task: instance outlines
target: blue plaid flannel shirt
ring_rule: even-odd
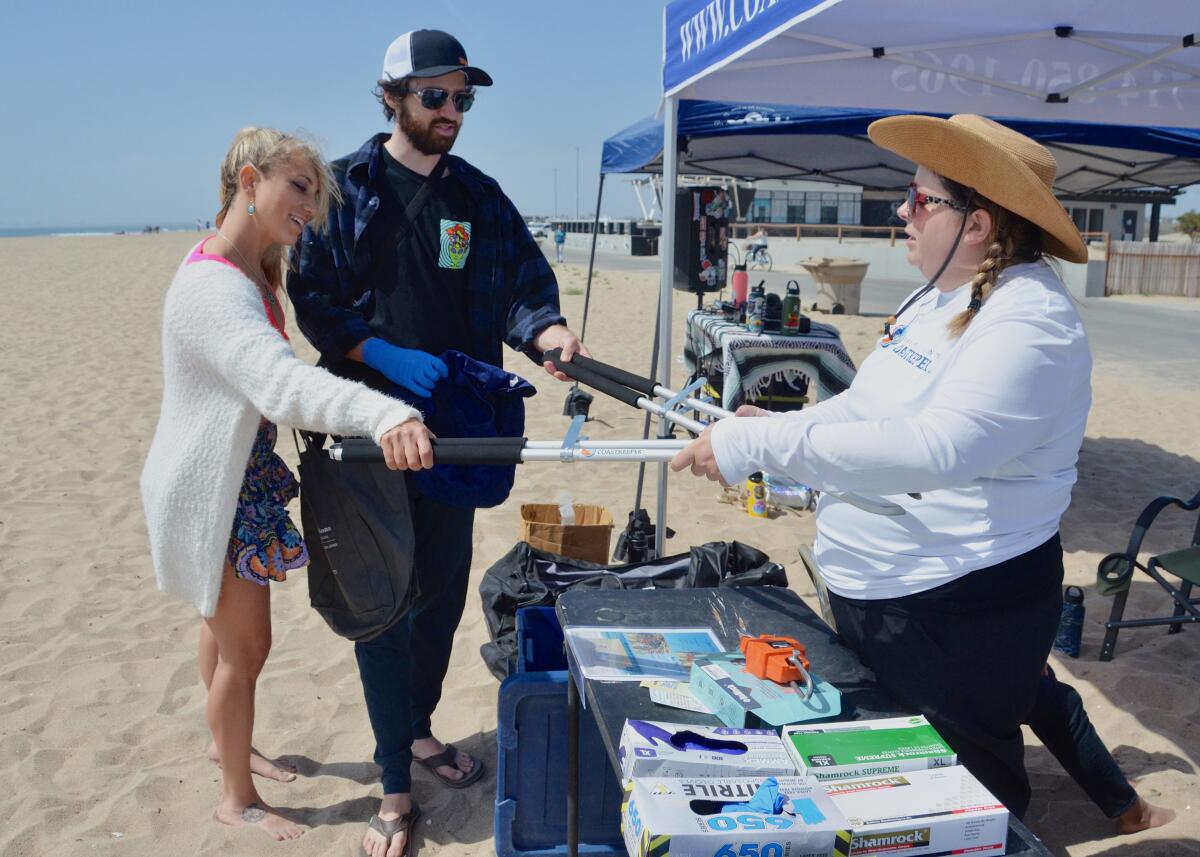
[[[308,340],[328,359],[341,359],[361,341],[377,335],[367,324],[373,310],[372,295],[370,243],[363,238],[380,203],[376,182],[385,181],[381,147],[389,135],[380,133],[366,142],[357,152],[330,164],[343,194],[343,204],[331,210],[325,235],[306,227],[295,248],[287,285],[299,327]],[[542,329],[565,321],[559,310],[557,282],[549,265],[515,207],[496,182],[460,158],[447,155],[446,166],[461,180],[472,200],[471,263],[468,325],[471,357],[500,367],[502,361],[501,342],[525,353],[536,362],[540,356],[531,342]],[[380,274],[394,278],[394,270]]]

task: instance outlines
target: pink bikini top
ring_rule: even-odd
[[[206,238],[196,246],[185,260],[185,264],[191,264],[201,261],[215,261],[229,266],[245,276],[244,272],[239,267],[223,256],[205,253],[203,249],[209,238]],[[276,319],[268,300],[264,296],[262,303],[269,322],[284,338],[290,340],[284,328],[283,319]]]

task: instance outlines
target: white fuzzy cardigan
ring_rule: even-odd
[[[256,285],[236,269],[215,260],[185,262],[176,273],[165,298],[162,344],[164,387],[160,419],[139,481],[159,589],[189,601],[205,616],[214,615],[238,496],[261,416],[279,424],[333,434],[371,436],[378,442],[387,430],[420,414],[410,406],[301,361],[268,319]]]

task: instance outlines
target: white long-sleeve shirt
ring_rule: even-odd
[[[421,414],[406,404],[302,362],[269,322],[256,286],[236,268],[218,261],[184,262],[170,285],[164,307],[162,344],[164,381],[162,409],[140,482],[158,588],[189,601],[206,617],[214,614],[239,491],[261,416],[277,423],[333,434],[373,436],[377,443],[388,429]]]
[[[891,342],[879,341],[847,391],[817,406],[773,419],[730,417],[711,428],[714,454],[723,477],[733,484],[757,470],[783,475],[824,490],[840,490],[889,499],[907,509],[905,516],[879,517],[823,493],[817,512],[816,558],[829,587],[842,596],[864,599],[892,598],[923,591],[1022,554],[1052,537],[1068,504],[1091,400],[1091,357],[1082,322],[1059,277],[1045,261],[1005,269],[993,294],[959,340],[950,338],[946,326],[970,301],[969,284],[945,294],[934,289],[911,305],[897,321]]]

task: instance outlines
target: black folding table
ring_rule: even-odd
[[[835,685],[842,694],[842,719],[866,719],[907,715],[878,686],[874,676],[807,605],[791,590],[769,587],[578,591],[565,593],[558,599],[556,611],[562,628],[609,626],[653,628],[710,627],[726,649],[735,651],[740,635],[768,633],[793,637],[804,644],[816,675]],[[620,775],[617,754],[622,729],[626,718],[654,720],[701,725],[721,725],[714,716],[660,706],[649,699],[648,692],[635,681],[620,682],[584,680],[567,646],[572,678],[568,685],[567,857],[577,857],[579,840],[579,728],[581,704],[590,709],[598,726],[610,764]],[[1007,855],[1051,855],[1042,842],[1017,819],[1010,816]]]

